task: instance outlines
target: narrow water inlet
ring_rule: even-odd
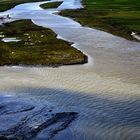
[[[5,42],[17,42],[21,41],[21,40],[14,37],[12,38],[3,38],[2,41]]]

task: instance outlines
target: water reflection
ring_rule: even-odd
[[[64,131],[63,134],[56,136],[56,139],[61,139],[65,135],[69,135],[70,138],[78,140],[79,138],[81,139],[92,140],[92,138],[105,140],[118,140],[116,139],[123,140],[125,139],[130,140],[139,140],[140,134],[140,99],[136,98],[137,99],[118,100],[116,100],[112,97],[108,98],[102,96],[92,95],[86,94],[88,93],[77,92],[65,90],[46,88],[33,88],[27,87],[29,88],[21,88],[17,89],[14,91],[18,97],[27,97],[32,99],[33,100],[40,100],[40,102],[50,101],[51,102],[68,110],[79,112],[79,116],[77,120],[73,123],[69,129]]]

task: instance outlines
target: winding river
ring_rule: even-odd
[[[72,42],[74,47],[84,52],[88,57],[89,62],[83,65],[63,66],[58,68],[38,67],[25,67],[9,66],[0,67],[0,94],[6,96],[14,96],[24,98],[30,98],[33,100],[38,100],[42,102],[48,101],[64,108],[74,111],[79,112],[79,117],[71,124],[69,128],[56,135],[54,139],[79,140],[139,140],[140,136],[140,43],[133,41],[129,41],[125,39],[102,31],[81,26],[79,23],[69,18],[60,16],[56,13],[64,9],[76,9],[82,7],[82,6],[79,0],[63,0],[63,3],[58,8],[45,10],[41,9],[39,5],[43,3],[48,3],[56,0],[46,2],[28,3],[19,5],[12,9],[0,13],[0,15],[9,14],[11,18],[8,22],[21,19],[31,19],[34,24],[52,29],[57,34],[57,38],[60,38],[69,42]]]

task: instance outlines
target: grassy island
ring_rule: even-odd
[[[58,2],[54,2],[42,4],[39,6],[42,7],[43,9],[56,8],[62,4],[64,2],[59,1]]]
[[[12,23],[6,23],[4,27],[0,26],[0,32],[1,36],[0,40],[0,65],[40,65],[55,66],[73,64],[79,64],[87,62],[87,58],[83,53],[76,49],[72,47],[66,42],[62,40],[56,38],[56,34],[51,31],[52,30],[48,29],[34,25],[31,21],[26,20],[22,20],[20,21],[16,21]],[[2,39],[5,38],[11,38],[14,37],[20,40],[19,42],[3,42]]]
[[[56,34],[49,29],[48,29],[34,25],[31,21],[27,20],[20,20],[22,21],[17,21],[10,23],[5,24],[5,26],[0,26],[0,66],[5,65],[39,65],[56,66],[74,64],[79,64],[86,63],[87,61],[87,56],[86,56],[80,51],[70,46],[71,44],[64,41],[56,38]],[[0,11],[4,11],[8,9],[12,8],[17,5],[22,3],[31,2],[44,1],[42,0],[13,0],[15,1],[9,0],[4,0],[0,1]],[[48,3],[47,6],[41,5],[45,8],[55,7],[60,5],[62,3],[60,2],[55,2],[51,4]],[[6,38],[15,38],[19,40],[19,42],[6,42],[2,41]]]
[[[92,27],[106,31],[111,33],[117,35],[124,37],[128,39],[133,39],[131,35],[131,32],[135,32],[139,34],[140,34],[140,4],[139,0],[82,0],[83,4],[85,7],[86,8],[75,10],[65,10],[61,12],[61,15],[68,16],[73,18],[80,22],[83,25],[87,26]]]

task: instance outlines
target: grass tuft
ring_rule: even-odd
[[[54,2],[42,4],[39,6],[42,7],[44,9],[55,8],[59,7],[63,2],[59,1],[61,2]]]

